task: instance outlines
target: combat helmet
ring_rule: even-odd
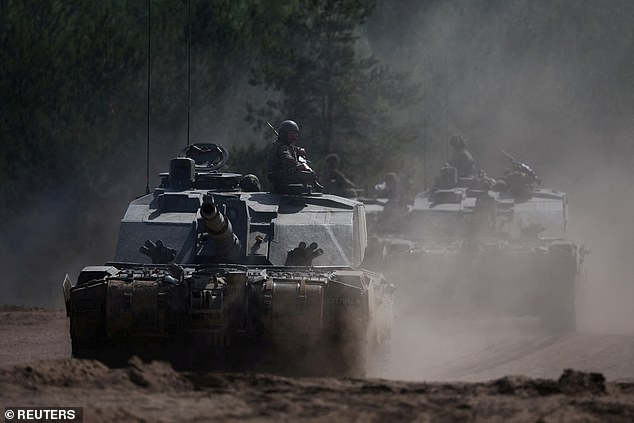
[[[293,131],[300,133],[299,132],[299,126],[294,121],[290,120],[285,120],[279,125],[277,129],[278,135],[278,140],[286,141],[288,132]]]
[[[460,136],[459,135],[455,135],[453,136],[452,136],[449,142],[451,146],[457,149],[461,149],[466,148],[466,143],[464,139]]]

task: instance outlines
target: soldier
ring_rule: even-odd
[[[454,135],[450,140],[450,144],[453,149],[452,155],[449,162],[450,166],[456,168],[458,178],[468,178],[474,176],[475,170],[475,163],[471,153],[467,150],[465,142],[462,137]]]
[[[386,173],[384,182],[374,187],[380,194],[380,195],[388,199],[384,206],[383,210],[378,219],[377,223],[383,227],[389,227],[396,231],[401,230],[401,225],[407,213],[408,209],[405,197],[403,192],[401,180],[396,173],[392,172]]]
[[[384,182],[376,185],[375,189],[380,196],[388,199],[397,203],[401,202],[403,198],[402,188],[401,185],[401,181],[397,174],[393,172],[388,172],[385,176]]]
[[[355,188],[356,188],[355,184],[347,178],[339,168],[340,160],[337,154],[332,153],[325,157],[325,167],[319,178],[324,187],[324,192],[327,193],[350,198],[356,196]]]
[[[314,171],[309,167],[305,158],[306,154],[304,149],[294,145],[299,137],[299,127],[293,120],[285,120],[279,126],[277,130],[278,135],[276,141],[271,144],[268,149],[268,174],[269,180],[274,184],[274,191],[279,191],[279,186],[283,184],[292,184],[296,183],[305,184],[312,184],[319,188],[322,188],[316,181],[316,177]]]
[[[248,175],[243,176],[239,183],[239,186],[243,192],[258,192],[262,190],[261,185],[259,179],[256,175],[250,174],[246,174]]]

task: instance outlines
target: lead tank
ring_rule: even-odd
[[[73,287],[67,275],[63,286],[67,313],[69,317],[73,357],[97,358],[115,366],[134,354],[147,359],[167,359],[180,368],[261,370],[305,374],[362,376],[381,365],[389,342],[392,320],[393,287],[379,274],[359,269],[367,242],[364,206],[359,202],[331,195],[301,193],[301,187],[291,187],[296,194],[277,194],[265,192],[243,192],[239,187],[242,175],[218,172],[228,157],[226,149],[214,144],[194,144],[183,150],[178,158],[171,160],[169,173],[161,174],[162,183],[155,191],[131,202],[122,220],[114,260],[101,266],[85,266]]]
[[[481,173],[470,178],[458,178],[456,169],[448,166],[443,167],[433,189],[418,194],[410,206],[392,199],[369,202],[369,209],[374,210],[370,232],[370,244],[366,260],[368,267],[383,271],[397,283],[399,298],[405,314],[418,309],[436,309],[451,315],[462,314],[490,316],[529,316],[537,318],[547,329],[559,332],[574,331],[576,324],[575,303],[576,289],[583,274],[584,248],[567,238],[568,207],[566,193],[539,187],[541,182],[530,167],[504,152],[512,163],[504,177],[496,181]]]

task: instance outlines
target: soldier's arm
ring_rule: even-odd
[[[290,146],[286,146],[282,145],[278,150],[277,157],[278,155],[278,161],[284,168],[289,169],[294,169],[299,167],[300,165],[291,152],[290,148],[293,148]]]
[[[336,176],[341,187],[346,188],[355,188],[356,186],[353,182],[346,177],[341,171],[337,169],[336,172]]]

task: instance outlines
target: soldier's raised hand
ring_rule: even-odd
[[[285,264],[287,266],[308,266],[312,265],[312,261],[317,257],[323,254],[323,250],[319,248],[317,243],[313,242],[307,247],[306,242],[300,242],[298,246],[295,249],[288,251],[287,258]]]

